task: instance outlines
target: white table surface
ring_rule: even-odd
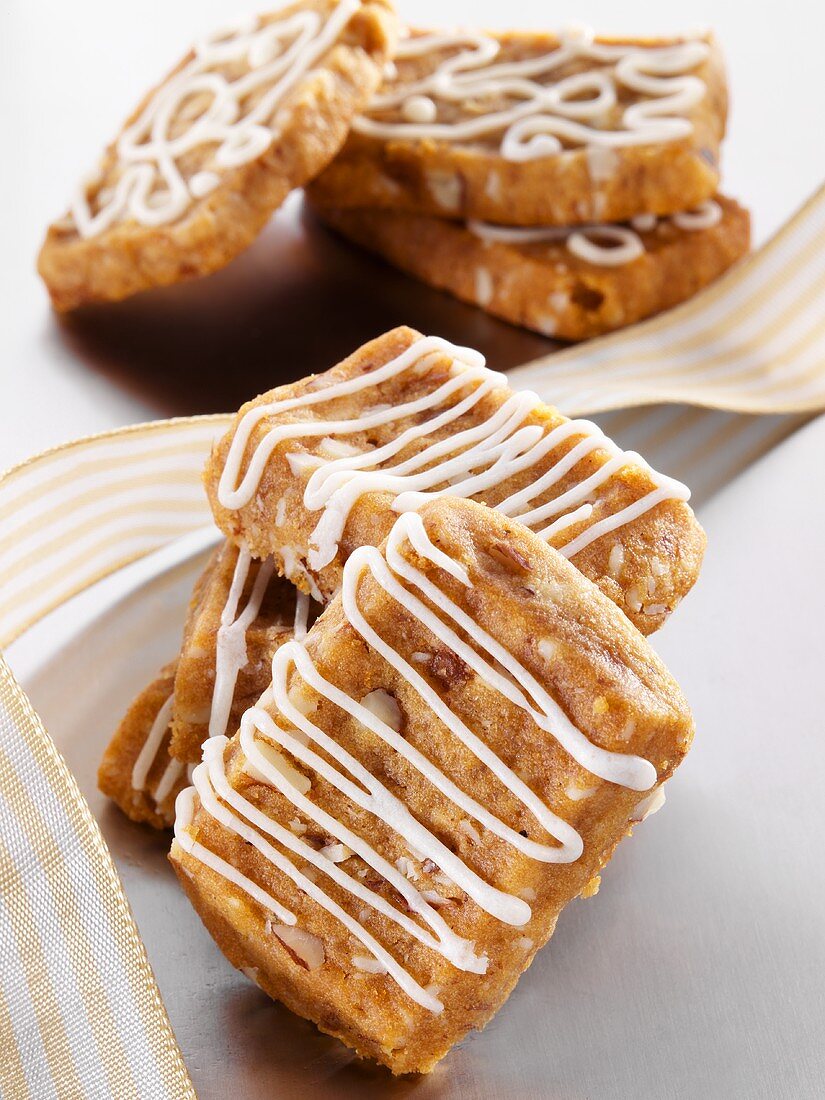
[[[220,406],[224,393],[219,384],[201,385],[195,372],[173,384],[178,360],[163,365],[162,383],[130,348],[136,333],[79,342],[54,322],[33,264],[47,222],[63,210],[72,190],[145,90],[173,63],[198,32],[232,20],[255,5],[228,0],[144,0],[140,3],[104,0],[8,0],[0,9],[0,102],[4,139],[0,191],[2,218],[0,276],[0,469],[51,444],[87,433],[172,412],[198,412]],[[730,134],[724,154],[725,187],[753,208],[758,240],[775,228],[825,177],[825,143],[818,137],[821,100],[821,45],[825,37],[825,5],[794,0],[780,11],[740,0],[701,0],[665,5],[653,0],[583,0],[550,6],[533,0],[399,0],[403,17],[420,24],[544,25],[586,21],[605,31],[660,32],[713,25],[728,55],[733,98]],[[465,333],[493,357],[504,338],[506,366],[544,351],[548,345],[495,322],[485,324],[478,313],[431,295],[411,296],[406,311],[397,298],[405,294],[406,281],[352,328],[352,336],[373,335],[401,317]],[[307,254],[299,229],[289,225],[275,241],[282,251],[259,250],[254,254],[273,279],[283,278],[296,250],[306,259],[299,291],[305,304],[319,275],[327,275],[321,300],[332,328],[341,321],[341,338],[329,347],[346,352],[350,336],[340,303],[349,283],[339,252],[339,276],[328,276],[329,259],[317,241]],[[286,341],[294,377],[302,373],[300,334],[292,328]],[[272,302],[288,329],[294,300],[286,291]],[[278,352],[268,347],[253,380],[266,389],[266,358]],[[186,359],[186,328],[180,339],[179,358]],[[267,334],[278,339],[278,325],[272,323]],[[145,353],[154,363],[154,345]]]

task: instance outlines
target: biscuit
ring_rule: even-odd
[[[590,421],[571,421],[530,393],[513,393],[502,374],[486,369],[482,355],[402,326],[376,339],[324,374],[274,389],[243,406],[225,436],[214,446],[205,471],[206,488],[217,525],[230,539],[245,542],[255,557],[273,556],[279,569],[300,588],[324,603],[339,589],[344,561],[359,546],[381,544],[399,511],[413,509],[435,494],[472,497],[532,526],[621,607],[644,634],[657,630],[692,586],[700,568],[706,538],[687,503],[687,487],[651,470],[638,455],[623,452]]]
[[[187,618],[175,681],[175,703],[172,721],[172,755],[190,764],[200,760],[202,743],[210,736],[234,732],[244,711],[257,700],[269,682],[272,656],[279,646],[293,637],[296,617],[296,588],[275,573],[272,561],[252,561],[248,551],[227,541],[216,552],[209,570],[196,585]],[[309,601],[302,597],[300,610],[307,614]]]
[[[104,155],[96,173],[80,187],[67,215],[50,227],[37,264],[57,310],[68,310],[96,300],[118,300],[149,287],[167,285],[218,270],[248,246],[291,191],[316,175],[340,149],[355,114],[365,105],[380,82],[382,66],[394,47],[396,22],[389,0],[302,0],[200,41],[162,83],[145,98]]]
[[[215,551],[196,584],[188,614],[181,653],[133,702],[107,748],[98,772],[98,786],[133,820],[162,828],[172,825],[175,796],[187,782],[186,764],[200,760],[202,743],[213,733],[235,732],[244,711],[257,700],[271,681],[271,659],[279,645],[305,633],[311,609],[307,598],[299,596],[292,585],[272,573],[272,563],[251,562],[248,553],[227,541]]]
[[[712,38],[630,39],[593,38],[592,32],[581,30],[558,35],[526,32],[496,34],[472,31],[449,33],[415,31],[401,41],[383,87],[360,117],[340,154],[312,185],[312,195],[326,207],[369,206],[518,226],[620,222],[642,213],[668,214],[698,206],[717,192],[719,149],[724,133],[727,108],[726,81],[720,51]]]
[[[171,861],[200,916],[227,957],[271,995],[358,1051],[399,1073],[426,1072],[470,1029],[483,1027],[503,1003],[572,898],[596,892],[599,873],[621,838],[662,801],[662,787],[689,748],[693,721],[678,687],[648,643],[609,600],[559,554],[521,524],[470,501],[443,499],[399,518],[383,550],[364,547],[348,558],[341,591],[303,641],[282,647],[274,659],[272,690],[243,719],[237,736],[208,740],[191,788],[179,795]]]
[[[749,213],[733,201],[719,196],[695,211],[659,219],[652,215],[637,217],[632,224],[563,229],[558,227],[514,228],[475,222],[463,223],[427,216],[379,209],[315,207],[318,215],[332,229],[426,283],[512,323],[564,340],[584,340],[627,326],[688,299],[749,251]]]
[[[112,799],[132,821],[148,824],[158,829],[170,828],[174,821],[175,796],[190,782],[185,764],[172,758],[169,753],[170,723],[174,699],[175,662],[162,668],[158,677],[135,698],[117,729],[105,752],[98,771],[98,788],[108,797]]]

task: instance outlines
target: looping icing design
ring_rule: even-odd
[[[573,256],[598,266],[615,267],[630,263],[644,254],[646,250],[644,239],[640,234],[653,231],[660,220],[654,215],[639,215],[627,225],[605,223],[577,227],[517,227],[501,226],[475,220],[467,221],[467,227],[473,235],[484,241],[517,245],[561,242]],[[694,209],[671,215],[668,221],[678,229],[690,232],[710,229],[719,223],[722,217],[722,207],[714,200],[709,200]]]
[[[708,58],[709,46],[696,39],[659,47],[599,43],[589,27],[563,30],[559,47],[543,55],[512,62],[496,62],[501,48],[496,39],[479,31],[415,36],[401,41],[396,61],[454,49],[430,74],[409,84],[391,84],[371,102],[369,111],[355,120],[354,128],[362,134],[381,139],[428,139],[451,142],[472,142],[501,132],[500,155],[517,163],[555,154],[567,146],[612,149],[674,141],[688,136],[694,128],[688,114],[704,97],[707,85],[692,72]],[[455,122],[438,121],[439,105],[462,106],[473,103],[474,109]],[[563,66],[582,61],[593,63],[584,71],[553,81],[548,79]],[[478,103],[502,97],[513,105],[478,113]],[[621,109],[621,92],[634,92],[635,101]],[[619,110],[619,124],[613,128],[604,125],[608,115]],[[402,116],[397,120],[383,119],[380,112],[395,110]]]
[[[192,60],[156,90],[137,119],[120,134],[115,147],[121,171],[115,186],[97,192],[98,210],[93,214],[87,192],[99,183],[99,174],[86,181],[72,201],[71,212],[78,233],[85,238],[96,236],[120,221],[131,219],[148,228],[177,220],[198,199],[210,193],[221,183],[221,172],[250,162],[265,153],[279,132],[278,109],[283,100],[321,56],[330,48],[359,6],[359,0],[341,0],[325,22],[319,12],[307,9],[263,25],[257,16],[229,30],[218,31],[196,43]],[[205,162],[207,166],[187,177],[180,162],[195,151],[212,150]],[[197,96],[207,96],[207,105],[194,118],[187,118],[187,103]],[[220,70],[241,64],[247,71],[232,80]]]

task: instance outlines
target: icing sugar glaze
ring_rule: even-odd
[[[710,55],[706,42],[694,39],[659,47],[599,43],[588,27],[563,30],[558,47],[545,54],[511,62],[498,60],[501,48],[495,38],[477,31],[413,36],[401,41],[395,61],[445,54],[429,75],[410,83],[391,80],[355,124],[356,131],[381,139],[428,139],[450,142],[470,142],[501,134],[500,155],[509,161],[526,161],[560,152],[565,147],[609,150],[635,145],[664,143],[688,136],[694,128],[688,114],[705,96],[706,86],[693,72]],[[458,120],[439,121],[439,108],[448,105],[462,112]],[[553,81],[554,74],[572,63],[585,64],[582,71]],[[609,127],[605,120],[618,111],[618,125]],[[629,92],[633,102],[621,107]],[[484,112],[485,100],[495,105]],[[401,118],[383,117],[391,112]]]
[[[311,468],[302,498],[306,509],[321,514],[309,541],[308,565],[317,571],[333,561],[351,508],[365,492],[386,490],[394,495],[393,508],[400,513],[417,510],[426,500],[443,495],[473,497],[534,466],[567,440],[575,441],[567,452],[526,486],[496,504],[497,510],[529,526],[571,558],[595,540],[634,520],[665,500],[689,500],[688,487],[651,469],[639,454],[623,451],[594,424],[585,420],[567,420],[551,430],[524,421],[543,402],[531,391],[513,393],[486,419],[446,438],[431,441],[432,434],[472,410],[491,391],[508,385],[505,376],[486,367],[483,354],[436,337],[422,337],[382,367],[300,396],[253,407],[239,420],[218,484],[218,501],[227,509],[238,509],[252,501],[275,447],[286,441],[322,438],[334,442],[337,458],[299,452],[289,455],[293,469]],[[354,419],[292,421],[273,425],[258,442],[241,473],[252,432],[265,418],[360,392],[372,393],[375,402]],[[632,464],[646,470],[655,487],[639,499],[612,514],[593,520],[592,495],[622,468]],[[451,361],[450,378],[413,400],[391,406],[382,403],[382,383],[410,370],[422,375],[429,357],[447,355]],[[346,436],[408,418],[419,419],[386,444],[363,452],[345,444]],[[557,496],[538,504],[565,476],[596,450],[606,451],[609,457],[603,465]],[[559,538],[567,528],[588,524],[561,546]],[[394,463],[395,456],[410,445],[420,448],[410,457]]]
[[[262,155],[278,135],[278,109],[285,97],[333,44],[360,5],[360,0],[340,0],[326,21],[317,10],[303,10],[267,23],[255,17],[231,29],[217,32],[195,44],[193,58],[153,93],[137,119],[121,133],[114,148],[121,169],[116,184],[97,193],[97,211],[92,213],[88,192],[100,183],[99,175],[86,181],[73,200],[70,210],[79,235],[89,238],[104,231],[120,220],[131,219],[148,228],[178,219],[196,199],[211,193],[221,183],[221,172],[248,163]],[[181,165],[196,149],[208,154],[207,166],[187,177]],[[196,96],[207,104],[192,118],[188,112]],[[225,71],[241,67],[242,74],[231,80]]]
[[[528,811],[548,841],[530,840],[461,788],[401,734],[397,706],[368,706],[321,676],[304,642],[295,639],[279,649],[273,658],[271,696],[278,719],[258,705],[242,717],[239,740],[247,773],[279,790],[301,817],[313,821],[333,843],[318,851],[295,831],[266,814],[230,785],[225,766],[227,738],[213,738],[205,744],[203,761],[193,772],[193,786],[177,797],[175,834],[181,848],[253,898],[285,924],[296,924],[295,913],[194,838],[190,830],[197,793],[203,811],[248,843],[340,923],[369,953],[378,972],[386,972],[416,1003],[437,1014],[443,1007],[433,989],[423,988],[397,958],[324,890],[319,871],[358,902],[370,906],[462,971],[485,973],[488,959],[450,928],[439,909],[445,898],[416,887],[409,860],[388,861],[362,837],[311,799],[312,774],[318,774],[354,804],[391,828],[417,860],[429,860],[484,911],[505,924],[521,929],[532,917],[529,901],[498,889],[435,836],[340,740],[313,722],[314,711],[296,705],[293,668],[303,683],[370,730],[383,744],[383,752],[397,753],[463,814],[464,832],[481,840],[480,828],[490,832],[527,858],[546,864],[569,864],[579,859],[584,849],[580,833],[540,799],[380,633],[381,625],[368,621],[359,603],[359,584],[367,572],[389,596],[506,701],[520,709],[590,774],[633,791],[650,792],[658,782],[655,766],[641,757],[609,751],[594,744],[574,725],[533,674],[480,625],[464,607],[453,601],[436,581],[413,566],[403,552],[405,542],[437,568],[469,589],[473,588],[465,566],[434,545],[419,514],[406,513],[395,522],[384,553],[368,546],[357,549],[345,564],[341,594],[344,616],[354,631],[397,672],[433,714]],[[404,902],[403,910],[375,891],[345,865],[353,853],[391,885]]]
[[[170,759],[153,792],[147,790],[149,773],[163,743],[164,737],[168,732],[174,705],[174,692],[164,702],[159,709],[139,754],[134,763],[131,778],[132,788],[137,791],[147,791],[157,807],[161,806],[183,774],[185,764],[175,759]]]
[[[629,225],[607,224],[586,225],[579,228],[565,227],[514,227],[500,226],[478,221],[467,221],[467,227],[476,236],[485,241],[517,245],[562,242],[570,253],[578,258],[595,265],[611,267],[626,265],[646,252],[644,240],[641,234],[655,230],[660,220],[654,215],[645,214],[634,218]],[[722,217],[722,209],[716,201],[709,200],[693,210],[677,213],[661,221],[668,221],[677,228],[684,231],[706,230],[718,224]]]
[[[240,546],[228,594],[221,615],[216,641],[215,675],[208,726],[210,737],[226,734],[238,676],[247,663],[247,633],[257,618],[274,571],[274,561],[253,562],[247,548]],[[184,763],[171,758],[153,793],[147,791],[148,775],[159,752],[173,716],[175,699],[174,691],[160,708],[133,768],[131,782],[133,789],[149,792],[158,808],[169,795],[183,773]],[[296,634],[305,635],[309,607],[308,598],[298,599],[295,622]],[[242,603],[243,593],[250,575],[250,570],[256,570],[246,602]]]

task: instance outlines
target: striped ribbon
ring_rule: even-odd
[[[825,185],[765,245],[685,304],[622,332],[537,359],[513,370],[509,376],[514,387],[534,389],[546,400],[575,415],[659,403],[683,403],[747,413],[813,412],[825,408]]]
[[[0,481],[0,647],[6,647],[22,630],[97,580],[198,527],[212,522],[201,480],[201,470],[211,442],[229,424],[229,416],[208,416],[150,423],[93,436],[40,454],[9,471]]]

